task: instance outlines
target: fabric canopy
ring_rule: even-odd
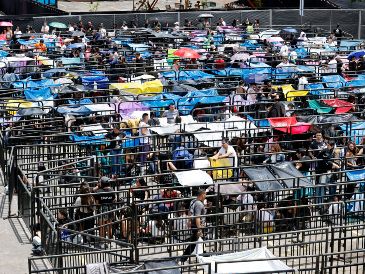
[[[317,111],[317,113],[321,114],[324,113],[328,113],[332,111],[333,109],[333,108],[328,106],[317,100],[308,100],[309,107]]]
[[[345,113],[349,111],[353,108],[353,105],[350,103],[343,100],[337,99],[338,98],[334,99],[323,99],[322,101],[326,104],[334,108],[336,108],[335,114]]]
[[[306,132],[310,129],[311,125],[311,124],[307,123],[299,122],[298,123],[296,117],[280,117],[276,118],[268,118],[269,121],[271,126],[277,130],[287,133],[294,134],[300,134]]]
[[[283,180],[284,184],[289,188],[298,187],[305,187],[312,186],[312,185],[308,179],[303,177],[303,174],[299,171],[297,169],[291,162],[282,162],[271,166],[272,169],[278,177],[279,179]]]
[[[163,85],[161,81],[159,80],[152,80],[154,81],[149,81],[142,84],[138,82],[122,83],[114,83],[109,86],[110,89],[116,89],[129,93],[135,94],[156,93],[161,93],[163,90]]]
[[[197,256],[199,263],[211,263],[211,267],[212,273],[221,273],[219,274],[228,273],[264,273],[287,272],[294,272],[294,270],[281,261],[275,256],[265,247],[255,249],[232,253],[207,257],[201,256]]]
[[[277,190],[283,189],[282,185],[279,182],[268,169],[267,167],[248,167],[243,169],[244,173],[251,179],[249,180],[255,181],[256,188],[260,190],[260,191]]]

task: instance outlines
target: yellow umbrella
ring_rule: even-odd
[[[296,90],[292,85],[288,84],[284,85],[282,85],[272,86],[274,90],[276,90],[277,91],[279,87],[281,87],[285,96],[287,99],[287,101],[293,101],[295,97],[303,97],[307,95],[308,94],[308,90]]]

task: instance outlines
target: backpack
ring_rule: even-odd
[[[172,157],[173,162],[177,169],[188,169],[193,167],[193,155],[190,153],[188,151],[185,147],[177,147],[174,151]]]

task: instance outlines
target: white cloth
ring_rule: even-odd
[[[249,250],[239,252],[231,253],[220,255],[207,257],[197,256],[199,263],[211,263],[211,273],[234,273],[234,270],[239,270],[239,273],[272,273],[289,271],[293,270],[283,262],[279,260],[263,260],[257,261],[257,259],[268,259],[277,258],[265,247]],[[207,267],[204,268],[207,270]]]

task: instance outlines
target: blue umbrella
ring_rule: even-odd
[[[291,27],[287,27],[281,30],[288,33],[295,33],[299,32],[295,29]]]
[[[357,59],[359,59],[359,58],[364,56],[365,55],[365,51],[363,50],[358,50],[360,51],[356,51],[349,54],[347,58],[350,60],[354,57]]]

